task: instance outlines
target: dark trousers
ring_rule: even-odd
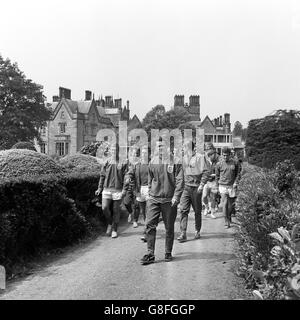
[[[132,208],[133,206],[134,200],[134,196],[132,192],[127,192],[123,200],[123,203],[126,209],[129,213],[130,214],[132,214],[133,210]]]
[[[192,206],[195,214],[195,230],[199,232],[201,230],[202,222],[202,218],[201,214],[202,208],[202,194],[197,192],[198,188],[198,187],[185,186],[180,201],[180,228],[181,232],[186,232],[187,228],[188,219],[188,215],[190,211],[191,206]]]
[[[142,215],[143,219],[146,220],[146,201],[144,202],[136,201],[136,204],[134,208],[134,221],[137,222],[138,222],[139,216]]]
[[[102,209],[108,225],[112,225],[112,229],[113,231],[117,231],[118,226],[120,219],[120,207],[122,200],[103,199],[102,202]]]
[[[171,202],[165,203],[158,203],[149,198],[148,202],[146,227],[147,247],[149,253],[154,254],[155,249],[156,233],[156,228],[159,222],[160,214],[161,212],[166,232],[165,245],[165,253],[171,253],[172,251],[174,239],[174,226],[177,214],[177,206],[171,206]]]

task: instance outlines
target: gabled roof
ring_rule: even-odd
[[[93,100],[89,100],[91,101],[77,101],[77,108],[78,112],[82,113],[83,114],[88,114],[93,103]]]
[[[210,133],[211,132],[215,132],[216,130],[216,128],[213,123],[207,115],[202,122],[201,121],[200,128],[206,129],[206,131]]]

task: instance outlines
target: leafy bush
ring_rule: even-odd
[[[26,177],[33,176],[37,176],[45,174],[49,174],[60,175],[64,174],[65,170],[58,164],[56,162],[46,155],[29,150],[21,149],[12,149],[8,150],[0,151],[0,179],[17,177],[26,176]]]
[[[77,210],[85,217],[92,227],[93,229],[98,230],[102,229],[105,224],[105,219],[101,207],[96,206],[96,202],[99,198],[95,197],[95,192],[97,189],[100,175],[100,171],[98,171],[98,174],[92,173],[83,173],[85,172],[77,173],[75,172],[68,175],[65,179],[64,184],[67,190],[68,197],[73,199],[76,205]]]
[[[46,250],[65,246],[89,234],[90,227],[84,216],[77,211],[74,201],[67,196],[67,190],[56,176],[45,175],[38,177],[28,177],[24,178],[6,179],[0,181],[0,264],[4,265],[9,271],[14,263],[22,259],[26,259],[36,254],[41,250]]]
[[[21,141],[22,142],[17,142],[17,143],[13,145],[11,149],[26,149],[37,152],[36,148],[35,147],[31,142]]]
[[[78,153],[78,154],[66,156],[60,159],[59,163],[69,172],[67,173],[93,173],[97,176],[99,177],[101,166],[97,160],[97,158],[93,156]]]
[[[261,289],[261,275],[268,275],[265,279],[263,284],[264,288],[263,292],[264,298],[271,299],[282,299],[286,287],[287,277],[290,273],[293,263],[292,259],[286,259],[275,262],[274,257],[271,253],[274,246],[274,239],[269,235],[276,232],[280,228],[293,229],[294,225],[298,223],[300,215],[299,181],[296,173],[290,163],[286,162],[277,165],[275,171],[269,171],[253,166],[245,165],[243,171],[236,204],[237,216],[239,223],[237,237],[240,249],[240,274],[245,277],[248,288],[257,289]],[[282,277],[280,282],[277,277]]]

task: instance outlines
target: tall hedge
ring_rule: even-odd
[[[46,175],[38,177],[33,177],[4,179],[0,181],[0,263],[9,269],[15,262],[36,254],[41,250],[63,247],[87,235],[90,230],[89,224],[85,218],[76,208],[74,200],[68,197],[66,189],[58,178],[54,176]]]
[[[274,114],[261,119],[254,119],[249,122],[247,133],[246,150],[249,163],[266,168],[275,168],[276,163],[288,159],[290,159],[298,170],[300,170],[300,111],[292,110],[279,110]]]

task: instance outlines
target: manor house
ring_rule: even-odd
[[[96,101],[91,91],[86,90],[84,100],[71,100],[71,90],[66,88],[60,87],[58,96],[53,96],[52,103],[49,103],[48,106],[52,112],[51,118],[46,125],[41,131],[41,143],[35,142],[38,151],[50,155],[62,156],[75,154],[84,146],[96,141],[96,134],[101,129],[110,128],[117,129],[119,125],[119,121],[127,121],[129,130],[141,127],[141,123],[136,114],[132,119],[130,116],[130,110],[129,101],[126,102],[126,105],[122,106],[122,99],[115,99],[111,96],[107,96],[103,99],[102,97]]]

